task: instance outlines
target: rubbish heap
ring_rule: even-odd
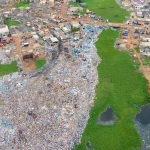
[[[0,150],[22,149],[24,150],[33,149],[63,150],[72,149],[74,145],[80,142],[81,137],[89,116],[89,112],[93,103],[95,92],[95,87],[98,81],[97,66],[100,61],[96,53],[96,49],[94,45],[98,36],[104,28],[102,27],[94,28],[87,24],[80,27],[82,29],[71,34],[68,40],[64,41],[62,44],[62,48],[59,55],[53,59],[49,56],[49,60],[44,69],[41,69],[41,74],[35,74],[40,71],[29,73],[15,73],[1,77],[0,80],[0,135]],[[49,55],[52,51],[52,45],[47,45],[46,51]],[[49,66],[53,63],[52,67]]]

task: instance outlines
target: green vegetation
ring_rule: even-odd
[[[23,9],[27,9],[25,8],[29,7],[29,2],[22,1],[16,4],[16,8]]]
[[[96,14],[99,16],[101,16],[105,19],[107,19],[112,22],[121,22],[126,20],[125,17],[125,16],[129,16],[129,12],[128,12],[125,10],[121,8],[120,7],[115,1],[116,0],[84,0],[84,1],[86,4],[87,8],[88,8],[93,11],[97,13]]]
[[[142,56],[142,59],[143,65],[150,65],[150,57],[144,56]]]
[[[21,23],[20,22],[20,21],[9,18],[5,18],[4,20],[4,24],[6,24],[8,26],[15,26]]]
[[[89,140],[92,146],[97,150],[134,150],[138,149],[141,144],[141,141],[134,124],[134,118],[138,111],[141,105],[147,102],[149,97],[147,90],[147,81],[142,74],[138,72],[136,67],[132,59],[129,55],[129,52],[121,52],[114,48],[114,42],[118,35],[118,31],[108,30],[104,30],[96,44],[97,50],[98,55],[102,58],[102,61],[98,67],[99,80],[100,82],[96,88],[96,95],[94,107],[92,109],[90,114],[90,118],[82,136],[81,144],[76,146],[75,150],[86,150],[86,145]],[[108,126],[98,125],[97,122],[100,113],[104,111],[108,106],[112,106],[113,109],[117,117],[117,122],[112,126]]]
[[[36,62],[36,69],[40,69],[42,67],[46,64],[46,60],[44,59],[37,59]]]
[[[76,2],[69,2],[69,6],[74,7],[79,7],[80,5],[80,3]]]
[[[69,2],[69,6],[74,7],[81,7],[79,2]],[[85,6],[83,7],[82,5],[83,11],[78,10],[80,11],[76,11],[76,14],[82,15],[86,14],[86,7]]]
[[[76,14],[82,15],[82,17],[85,13],[86,15],[86,8],[83,8],[83,11],[76,11]]]
[[[135,116],[139,110],[141,105],[147,102],[149,98],[147,91],[147,81],[142,74],[138,72],[137,64],[134,63],[128,52],[121,52],[114,48],[115,39],[119,36],[118,32],[109,29],[104,31],[103,32],[96,44],[97,50],[98,55],[102,58],[102,61],[98,67],[99,81],[100,81],[96,88],[96,94],[94,106],[92,107],[89,120],[82,136],[81,143],[82,144],[76,145],[75,150],[86,150],[86,144],[90,141],[92,148],[98,150],[134,150],[139,149],[141,144],[141,140],[138,134],[134,124],[134,120]],[[121,22],[126,20],[125,16],[129,16],[129,12],[123,9],[113,0],[85,0],[87,8],[95,12],[98,16],[102,16],[103,18],[107,19],[112,22]],[[108,126],[98,125],[97,122],[100,113],[102,113],[108,106],[112,106],[113,109],[117,118],[116,123],[112,126]]]
[[[10,64],[0,64],[0,76],[1,76],[11,73],[19,71],[18,70],[17,62],[15,61],[14,61]]]
[[[141,48],[137,47],[135,49],[137,53],[140,53],[140,49]]]
[[[71,28],[71,32],[77,32],[81,29],[79,28],[77,28],[73,27]]]

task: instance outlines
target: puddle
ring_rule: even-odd
[[[139,114],[136,115],[136,120],[142,124],[142,125],[146,125],[150,124],[150,104],[143,106]]]
[[[107,111],[102,112],[97,122],[99,124],[106,125],[110,125],[114,124],[115,120],[116,122],[116,117],[114,113],[113,114],[113,109],[110,107],[109,107],[105,110]]]
[[[91,142],[89,140],[86,145],[86,150],[95,150],[91,144]]]

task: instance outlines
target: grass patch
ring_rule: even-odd
[[[37,59],[35,63],[36,63],[36,69],[40,69],[42,67],[46,64],[46,60],[44,59]]]
[[[144,56],[142,56],[142,59],[143,65],[150,65],[150,57]]]
[[[6,24],[8,26],[15,26],[21,23],[20,22],[20,21],[9,18],[5,18],[4,20],[4,24]]]
[[[69,6],[72,7],[81,7],[79,2],[69,2]],[[77,14],[82,15],[86,14],[86,7],[85,6],[83,7],[82,5],[83,11],[79,11],[81,10],[74,12]]]
[[[69,2],[69,6],[74,7],[79,7],[80,5],[80,3],[78,2]]]
[[[125,10],[121,8],[120,7],[115,1],[116,0],[84,0],[84,1],[86,4],[87,8],[88,8],[93,11],[96,12],[97,15],[103,17],[105,19],[107,19],[112,22],[121,22],[126,20],[125,17],[125,16],[129,16],[129,12],[128,12]]]
[[[77,32],[81,29],[80,28],[71,27],[71,32]]]
[[[97,51],[98,55],[102,58],[102,62],[98,66],[99,83],[96,88],[96,96],[94,106],[91,110],[90,117],[81,139],[81,144],[76,146],[74,150],[86,150],[86,145],[89,140],[93,148],[97,150],[134,150],[139,149],[141,144],[141,140],[134,125],[134,118],[138,111],[141,105],[147,102],[149,97],[147,90],[147,81],[142,74],[138,72],[136,67],[132,59],[129,55],[129,52],[121,52],[114,48],[114,44],[115,40],[118,36],[118,31],[114,31],[109,29],[102,32],[100,39],[96,42]],[[97,121],[99,114],[105,110],[107,106],[112,106],[113,109],[117,117],[117,122],[112,126],[108,126],[98,125]]]
[[[15,61],[14,61],[10,64],[0,64],[0,76],[1,76],[15,72],[19,71],[18,70],[17,62]]]
[[[140,49],[141,48],[137,47],[135,49],[137,53],[140,53]]]
[[[27,9],[25,8],[29,7],[30,4],[31,3],[22,1],[16,4],[16,8],[23,9]]]
[[[82,17],[85,13],[86,15],[86,8],[83,8],[83,11],[77,11],[74,13],[81,15]]]

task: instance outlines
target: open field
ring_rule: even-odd
[[[0,64],[0,76],[1,76],[11,73],[19,71],[18,70],[17,63],[18,62],[14,61],[10,64]]]
[[[91,111],[90,118],[83,134],[81,144],[76,147],[76,150],[85,150],[87,142],[90,141],[93,148],[100,150],[135,150],[141,145],[141,141],[136,129],[134,125],[134,118],[139,109],[142,104],[146,103],[148,99],[147,88],[147,82],[141,73],[139,73],[136,67],[128,53],[129,52],[121,52],[114,48],[115,39],[118,35],[118,32],[110,30],[103,31],[103,32],[96,44],[97,50],[98,55],[102,58],[102,62],[98,67],[99,81],[101,82],[97,85],[95,102],[94,106]],[[105,110],[107,106],[112,106],[113,109],[117,117],[117,122],[112,126],[106,126],[98,125],[97,121],[99,114]]]
[[[115,1],[116,0],[83,0],[86,2],[87,6],[87,8],[88,8],[93,11],[97,13],[96,14],[99,16],[101,16],[106,19],[107,19],[111,22],[122,22],[126,20],[125,17],[125,16],[129,16],[129,12],[128,12],[125,10],[121,8],[120,7]]]

